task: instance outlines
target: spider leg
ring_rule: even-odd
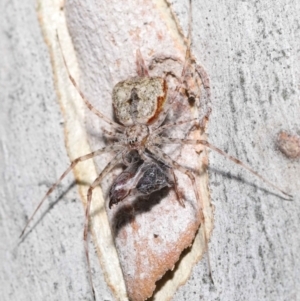
[[[74,78],[72,76],[67,65],[65,57],[63,53],[61,44],[58,33],[56,33],[57,38],[59,46],[62,56],[64,64],[68,74],[68,76],[73,85],[77,91],[80,95],[89,110],[102,119],[112,126],[114,128],[117,130],[122,131],[122,130],[124,127],[114,122],[107,117],[95,108],[87,99],[83,93],[80,89]]]
[[[205,70],[202,66],[196,64],[195,68],[201,79],[202,84],[206,92],[206,97],[205,95],[203,102],[201,98],[199,100],[198,106],[199,106],[198,110],[200,113],[200,109],[205,112],[200,117],[200,126],[201,128],[205,128],[205,126],[208,120],[212,110],[211,107],[211,98],[210,81],[208,76]]]
[[[182,75],[184,77],[184,81],[188,91],[191,90],[191,94],[199,100],[197,104],[199,113],[204,107],[206,112],[199,117],[200,123],[200,127],[204,128],[207,121],[211,112],[211,107],[210,105],[211,101],[211,97],[210,82],[209,77],[203,66],[196,64],[196,61],[194,57],[191,53],[192,37],[192,1],[190,0],[189,3],[189,22],[187,42],[187,47],[186,51],[185,64],[183,68]],[[197,93],[193,93],[193,86],[201,87],[202,85],[205,90],[205,95],[203,103],[202,100],[202,94]],[[197,73],[200,78],[201,83],[194,79],[194,73]]]
[[[184,76],[187,72],[188,65],[190,65],[193,63],[195,64],[195,68],[201,80],[202,85],[203,85],[206,92],[208,98],[210,99],[211,95],[210,86],[210,81],[207,73],[204,68],[200,65],[196,64],[195,58],[193,57],[191,53],[192,37],[192,1],[190,0],[189,3],[189,25],[188,29],[187,46],[185,60],[185,64],[182,71],[182,76]]]
[[[95,151],[83,156],[79,157],[72,161],[70,165],[64,172],[56,182],[50,187],[45,195],[40,202],[31,216],[28,220],[26,224],[21,233],[20,238],[23,236],[27,228],[31,221],[46,199],[53,191],[57,186],[65,177],[78,163],[89,159],[107,152],[118,150],[119,148],[123,148],[123,146],[121,145],[111,145]]]
[[[92,193],[94,188],[99,185],[101,181],[115,166],[121,162],[122,162],[122,159],[123,151],[120,151],[112,160],[110,163],[109,162],[96,179],[91,185],[88,190],[87,195],[87,201],[85,214],[84,235],[83,233],[85,251],[89,272],[89,277],[93,295],[93,299],[96,300],[92,277],[90,261],[89,255],[88,244],[88,233],[89,225],[90,209],[92,198]]]
[[[206,125],[207,123],[212,110],[210,106],[208,106],[205,113],[200,116],[199,121],[200,119],[199,123],[201,128],[204,129],[206,128]]]
[[[289,194],[275,185],[264,177],[259,174],[250,167],[248,166],[238,159],[230,155],[229,155],[220,149],[216,147],[207,141],[205,140],[196,140],[186,139],[170,138],[160,137],[159,139],[159,143],[170,144],[183,144],[198,145],[200,144],[205,146],[213,150],[230,160],[246,169],[258,178],[265,182],[276,190],[280,192],[286,196],[290,199],[294,198]]]
[[[201,79],[202,84],[206,92],[206,94],[209,101],[211,97],[210,81],[209,77],[207,73],[204,68],[200,65],[197,64],[196,67],[196,71]]]
[[[124,141],[125,136],[123,134],[115,132],[116,131],[110,131],[108,130],[103,127],[101,127],[102,132],[106,134],[106,135],[117,139],[121,141]]]
[[[174,183],[174,188],[176,195],[178,203],[179,202],[182,207],[185,207],[184,201],[182,199],[178,190],[178,179],[173,169],[171,169],[172,175],[173,175]]]
[[[181,75],[183,79],[183,83],[185,84],[187,89],[189,90],[189,80],[192,79],[192,85],[193,83],[193,70],[187,70],[192,69],[192,65],[195,65],[195,69],[199,76],[202,84],[206,92],[207,99],[205,102],[208,108],[205,113],[203,117],[201,115],[199,124],[201,128],[205,128],[206,121],[207,121],[211,112],[210,102],[211,94],[210,87],[210,83],[208,75],[205,70],[202,66],[196,64],[196,60],[194,58],[191,53],[192,37],[192,0],[189,0],[189,20],[187,41],[187,45],[184,64]],[[203,203],[202,205],[200,201],[201,208],[201,224],[203,221],[204,229],[204,234],[205,246],[207,250],[207,254],[209,275],[212,282],[214,284],[211,267],[209,254],[208,241],[206,233],[205,224],[205,219],[203,213]],[[195,193],[197,200],[201,201],[196,187],[195,176],[187,169],[190,178],[193,184]],[[173,98],[176,98],[180,91],[182,84],[176,87],[175,93],[178,94]],[[178,162],[173,161],[173,163],[176,168],[180,167],[181,169],[184,168],[177,163]],[[168,125],[163,126],[161,131],[159,130],[157,131],[161,132],[166,128],[170,126]],[[198,95],[199,102],[198,107],[199,105],[198,111],[201,106],[200,97]],[[181,124],[185,122],[177,122]],[[164,158],[168,155],[164,154]]]
[[[163,112],[161,114],[159,119],[153,124],[155,129],[159,127],[164,121],[168,113],[172,106],[172,105],[176,100],[183,86],[183,85],[187,86],[187,82],[186,78],[188,77],[192,77],[192,76],[188,70],[192,63],[191,51],[191,3],[190,1],[189,22],[189,30],[187,40],[187,47],[185,57],[185,59],[181,73],[181,79],[180,79],[175,75],[179,83],[175,89],[174,93],[166,105],[167,106]],[[154,57],[154,58],[151,62],[152,65],[149,65],[153,68],[154,61],[155,62],[159,62],[161,63],[163,59],[171,59],[175,61],[182,61],[173,56],[167,56],[159,55],[161,56]],[[167,72],[165,76],[165,79],[168,75],[169,74],[174,74],[171,72]]]

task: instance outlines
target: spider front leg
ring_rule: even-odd
[[[71,82],[81,97],[88,109],[96,115],[112,126],[115,130],[122,131],[123,131],[124,127],[114,122],[109,118],[95,108],[88,100],[80,89],[78,84],[77,84],[75,80],[71,74],[67,65],[65,57],[63,53],[61,44],[58,33],[56,33],[57,38],[59,46],[62,56],[65,67],[67,71],[68,76]]]
[[[199,113],[201,109],[204,112],[199,117],[200,122],[199,123],[201,128],[205,128],[207,122],[211,111],[211,107],[210,103],[211,101],[211,97],[210,82],[208,74],[202,66],[197,64],[195,57],[191,54],[192,36],[192,1],[190,0],[189,3],[189,21],[187,42],[187,46],[184,66],[182,72],[183,81],[185,85],[190,99],[198,100],[197,104]],[[204,87],[205,93],[204,102],[202,99],[201,87]],[[198,81],[200,77],[200,82]]]
[[[85,215],[84,233],[83,235],[84,241],[85,253],[87,261],[89,273],[89,277],[94,300],[96,300],[95,292],[93,284],[91,269],[89,256],[88,245],[88,234],[89,224],[90,210],[92,198],[92,195],[93,189],[99,185],[104,177],[118,164],[122,162],[123,154],[124,151],[122,150],[113,158],[111,162],[106,165],[106,166],[99,175],[89,188],[87,194],[87,201]]]

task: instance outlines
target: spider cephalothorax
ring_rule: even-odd
[[[127,142],[128,148],[133,149],[142,150],[144,149],[149,137],[150,131],[149,133],[149,128],[147,125],[141,124],[137,124],[135,125],[129,126],[125,128],[126,144]]]

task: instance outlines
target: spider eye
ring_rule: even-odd
[[[137,142],[139,140],[137,139],[139,138],[135,137],[129,141],[130,146],[131,145]]]

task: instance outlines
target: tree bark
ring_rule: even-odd
[[[215,220],[213,233],[209,245],[209,252],[215,286],[209,281],[206,258],[194,267],[190,279],[177,291],[172,300],[299,300],[300,294],[299,215],[300,161],[286,158],[277,150],[276,137],[281,130],[300,134],[300,108],[299,93],[300,71],[299,21],[300,4],[294,1],[258,1],[254,3],[241,1],[205,1],[193,4],[193,54],[204,66],[210,77],[212,90],[212,112],[208,126],[209,141],[232,155],[237,157],[274,183],[294,196],[293,202],[285,201],[279,193],[241,168],[217,154],[210,152],[209,177],[211,198],[215,206]],[[1,224],[0,269],[2,300],[84,300],[91,299],[82,239],[84,215],[77,190],[71,176],[63,182],[33,222],[28,233],[20,243],[18,237],[28,218],[47,189],[60,175],[69,164],[64,141],[65,128],[60,109],[65,110],[62,104],[58,105],[49,53],[41,31],[35,1],[11,1],[1,4],[2,17],[0,22],[1,110],[1,145],[0,149],[1,171]],[[86,33],[91,40],[90,49],[90,59],[77,53],[81,74],[79,82],[89,91],[98,90],[100,94],[89,92],[93,99],[106,97],[110,92],[110,87],[102,84],[110,80],[114,83],[133,72],[120,67],[120,78],[109,78],[109,72],[97,69],[97,63],[92,60],[102,54],[110,69],[109,61],[111,48],[97,47],[98,43],[105,46],[105,39],[114,38],[101,36],[101,29],[93,28],[93,19],[88,23],[79,23],[84,19],[80,13],[96,18],[91,8],[97,4],[87,0],[84,7],[77,7],[78,16],[71,16],[84,30],[80,33],[73,29],[73,38],[80,45],[80,35]],[[91,248],[91,257],[96,293],[100,300],[114,300],[114,295],[106,283],[96,255]],[[171,5],[186,32],[187,24],[187,3],[172,1]],[[124,47],[123,58],[134,64],[134,57],[128,55],[128,48]]]

